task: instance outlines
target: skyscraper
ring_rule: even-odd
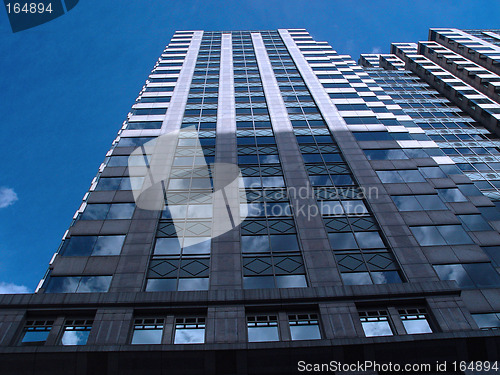
[[[326,42],[316,42],[304,29],[282,29],[275,31],[177,31],[156,64],[106,156],[35,294],[0,296],[0,361],[5,373],[98,374],[132,373],[137,374],[285,374],[322,368],[336,373],[352,369],[331,367],[334,360],[347,365],[367,360],[429,366],[446,360],[449,373],[467,373],[459,361],[494,361],[500,353],[500,299],[500,212],[500,143],[497,136],[500,123],[499,84],[500,34],[494,30],[430,29],[430,42],[394,44],[390,55],[362,55],[358,66],[349,56],[336,53]],[[387,368],[371,367],[367,373],[383,373]]]

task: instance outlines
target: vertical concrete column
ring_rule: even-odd
[[[403,268],[408,281],[438,281],[437,276],[428,262],[416,240],[407,227],[393,202],[360,147],[314,72],[291,36],[287,30],[280,28],[279,33],[293,60],[339,147],[356,180],[367,192],[376,191],[378,194],[367,194],[366,199],[374,216],[381,225],[381,229],[391,246],[398,261]],[[383,212],[378,210],[378,206],[383,208]]]
[[[283,311],[279,311],[278,314],[278,325],[280,337],[281,341],[291,341],[291,334],[289,324],[288,316],[287,312]]]
[[[310,207],[315,206],[317,212],[317,204],[300,151],[276,78],[260,33],[252,33],[252,39],[266,99],[276,140],[283,171],[292,206],[303,257],[310,287],[338,285],[342,284],[322,219],[320,215],[308,215]]]
[[[104,308],[98,310],[94,319],[94,323],[87,342],[87,345],[120,345],[127,344],[133,321],[133,309],[120,309]]]
[[[137,207],[133,215],[128,232],[110,288],[109,292],[135,292],[143,290],[147,269],[152,248],[154,244],[157,226],[161,211],[163,207],[164,198],[162,189],[155,189],[154,193],[150,193],[144,198],[140,197],[136,203]],[[189,92],[203,33],[202,31],[196,31],[193,36],[166,114],[161,129],[161,135],[180,129]],[[151,167],[161,168],[161,175],[169,176],[174,154],[175,147],[165,147],[175,143],[175,138],[166,142],[157,142],[153,152]],[[146,200],[158,202],[158,209],[142,209],[138,207],[150,206]],[[143,198],[145,205],[141,205]]]
[[[329,339],[344,338],[363,337],[364,333],[355,304],[346,302],[344,303],[320,303],[319,308],[321,323],[325,338]]]
[[[396,307],[388,307],[387,310],[395,332],[393,332],[397,335],[402,335],[406,334],[406,331],[402,322],[400,318],[399,319],[399,315],[398,311]]]
[[[217,117],[214,191],[222,191],[224,194],[214,194],[213,210],[214,214],[213,229],[213,235],[211,255],[210,289],[214,290],[223,289],[242,289],[242,267],[240,246],[239,221],[239,189],[237,184],[226,185],[236,178],[233,173],[237,171],[237,149],[234,80],[232,48],[232,41],[231,34],[222,34],[221,43],[221,57],[219,77],[219,89]],[[227,221],[217,219],[224,218],[230,214],[235,224],[231,230],[227,231]]]
[[[16,338],[16,334],[18,334],[22,328],[21,325],[24,319],[25,311],[21,310],[3,310],[0,316],[0,346],[6,346],[18,344],[15,342]]]
[[[175,316],[173,315],[167,315],[165,318],[165,322],[163,330],[162,344],[172,344],[174,340],[175,328]]]
[[[435,297],[428,297],[427,302],[429,309],[428,313],[431,320],[434,320],[434,324],[437,324],[439,329],[445,332],[456,331],[460,331],[478,329],[477,325],[471,315],[465,304],[460,297],[450,296],[451,297],[441,296],[437,296]]]
[[[229,306],[214,306],[208,308],[207,317],[207,325],[206,330],[207,334],[206,341],[208,343],[227,343],[246,342],[246,322],[244,306]]]
[[[57,345],[59,339],[61,335],[61,331],[63,328],[65,320],[65,318],[61,316],[60,316],[55,319],[51,329],[45,343],[45,345],[52,346]]]

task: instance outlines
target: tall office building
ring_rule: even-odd
[[[362,55],[359,64],[311,37],[304,29],[282,29],[273,31],[177,31],[156,64],[111,147],[35,294],[0,296],[0,373],[101,374],[282,374],[318,370],[340,373],[351,369],[330,361],[346,364],[374,360],[379,366],[389,361],[405,366],[422,364],[434,367],[412,367],[417,372],[437,372],[436,362],[447,361],[447,373],[471,373],[462,361],[495,361],[500,350],[500,290],[500,143],[498,139],[500,120],[500,31],[430,29],[430,42],[393,44],[390,55]],[[371,367],[363,373],[385,373],[387,367]]]

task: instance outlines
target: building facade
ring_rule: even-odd
[[[361,55],[359,65],[324,42],[316,42],[304,28],[267,31],[177,31],[156,64],[111,147],[35,294],[0,296],[0,373],[103,374],[287,374],[318,369],[312,365],[364,361],[433,365],[446,360],[448,373],[470,373],[459,365],[460,361],[496,361],[500,351],[500,212],[500,101],[500,34],[498,30],[431,29],[428,42],[393,44],[388,55]],[[384,368],[365,368],[367,374],[384,373]],[[346,368],[327,367],[337,374]]]

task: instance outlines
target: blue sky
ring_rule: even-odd
[[[226,1],[166,0],[140,1],[81,0],[68,14],[35,28],[12,35],[5,10],[0,10],[0,97],[2,146],[0,152],[0,291],[33,291],[47,269],[48,264],[109,147],[155,62],[175,30],[190,29],[221,30],[242,29],[306,28],[316,40],[327,41],[340,53],[351,54],[356,60],[360,53],[389,52],[390,42],[413,42],[426,39],[429,27],[484,28],[499,28],[500,3],[493,1],[426,1],[404,1],[268,0]]]

